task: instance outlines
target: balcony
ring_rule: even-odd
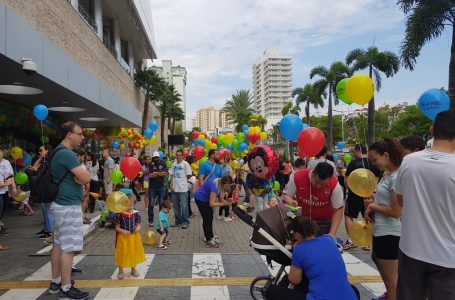
[[[97,32],[97,25],[95,21],[86,10],[79,2],[78,4],[78,11],[81,16],[84,20],[95,33]]]

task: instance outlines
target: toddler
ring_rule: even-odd
[[[167,214],[169,213],[172,207],[172,205],[170,201],[169,200],[165,200],[158,215],[158,219],[155,226],[157,231],[161,235],[160,237],[158,249],[164,250],[168,249],[166,245],[168,245],[172,242],[168,238],[169,232],[168,230],[169,226],[169,222]]]

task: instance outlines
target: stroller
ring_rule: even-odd
[[[291,265],[292,253],[293,245],[286,242],[292,240],[290,235],[292,219],[301,213],[295,208],[277,205],[268,209],[258,212],[255,219],[239,206],[233,208],[234,213],[243,221],[254,228],[250,241],[250,245],[260,254],[265,256],[269,266],[272,267],[272,262],[276,262],[280,265],[279,269],[275,276],[259,276],[254,279],[250,285],[250,293],[253,299],[257,300],[264,299],[268,289],[273,285],[294,288],[289,284],[286,267]],[[308,282],[305,282],[296,287],[306,289]],[[359,300],[360,294],[356,287],[352,286]],[[341,252],[343,246],[337,245]]]

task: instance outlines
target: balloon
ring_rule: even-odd
[[[15,176],[15,182],[19,185],[25,184],[28,180],[28,175],[26,173],[22,172],[18,172]]]
[[[232,144],[234,140],[234,135],[231,133],[227,133],[225,136],[225,140],[227,144]]]
[[[199,164],[196,162],[195,162],[191,164],[191,167],[193,174],[197,175],[198,173]]]
[[[278,170],[279,166],[279,160],[277,155],[275,151],[270,147],[265,145],[261,145],[256,147],[252,150],[248,156],[248,165],[250,169],[256,177],[263,179],[269,179],[275,175]]]
[[[193,150],[193,154],[196,159],[196,160],[200,160],[205,154],[205,149],[202,147],[198,145],[199,146],[196,146]]]
[[[22,157],[23,153],[22,149],[21,148],[16,146],[16,147],[11,148],[10,154],[13,159],[16,160]]]
[[[203,157],[199,160],[199,164],[201,165],[209,159],[207,158],[209,157],[205,156]]]
[[[343,161],[347,164],[349,164],[352,160],[352,155],[350,154],[346,154],[345,156],[344,154]]]
[[[199,132],[195,131],[192,132],[192,137],[194,140],[198,138],[199,136]]]
[[[18,190],[16,194],[12,194],[11,197],[15,200],[13,201],[20,202],[21,202],[27,199],[28,197],[27,192],[19,190]]]
[[[428,118],[434,122],[437,114],[440,112],[448,110],[450,106],[450,100],[446,92],[441,89],[437,89],[433,88],[426,91],[419,97],[418,102],[418,107],[423,114]]]
[[[247,124],[243,124],[242,127],[242,131],[248,131],[249,127]]]
[[[158,151],[160,156],[160,160],[162,160],[164,158],[165,154],[160,150],[161,151]]]
[[[238,160],[233,160],[231,163],[231,168],[234,170],[238,170],[240,168],[240,164]]]
[[[339,159],[339,155],[337,154],[333,154],[333,158],[336,163]]]
[[[273,190],[276,191],[280,190],[280,186],[281,187],[279,182],[277,181],[275,181],[273,186]]]
[[[324,135],[320,129],[313,127],[308,127],[301,132],[298,137],[297,141],[299,153],[298,153],[301,158],[310,157],[314,156],[321,151],[325,144],[325,139]]]
[[[224,144],[225,136],[221,134],[219,136],[218,134],[217,140],[217,144],[221,145]]]
[[[245,143],[241,143],[238,148],[239,151],[242,152],[248,149],[248,145]]]
[[[260,132],[260,140],[262,141],[266,140],[268,136],[267,132]]]
[[[93,197],[94,199],[98,200],[100,196],[100,194],[93,192],[89,192],[89,195]]]
[[[156,136],[153,135],[149,140],[148,142],[150,145],[154,145],[156,142],[156,138],[157,140]]]
[[[337,141],[336,147],[341,150],[344,149],[344,142],[343,141],[339,141],[338,143]]]
[[[128,207],[128,200],[129,202],[128,196],[123,193],[118,191],[113,191],[115,192],[110,193],[107,198],[106,201],[106,205],[109,211],[114,213],[118,213],[126,211]]]
[[[238,134],[237,132],[237,140],[241,143],[243,143],[245,140],[245,134],[243,132],[239,132]]]
[[[114,170],[112,173],[111,177],[112,183],[116,185],[121,183],[123,179],[123,174],[122,172],[118,170]]]
[[[183,153],[183,157],[186,159],[187,158],[189,154],[188,150],[184,150]]]
[[[346,94],[353,102],[363,106],[369,102],[373,96],[374,92],[374,84],[372,80],[368,75],[362,74],[356,74],[350,78],[346,86]]]
[[[141,165],[137,158],[131,157],[125,157],[122,161],[120,165],[120,170],[123,174],[126,177],[131,180],[132,180],[137,177],[139,173],[141,170]]]
[[[171,168],[173,163],[171,162],[173,161],[167,160],[166,165],[169,170]]]
[[[34,115],[39,121],[43,121],[47,118],[48,114],[48,109],[45,105],[39,104],[34,107],[33,112]]]
[[[364,168],[360,168],[355,170],[349,175],[348,180],[348,185],[350,190],[357,195],[363,197],[369,197],[374,193],[377,183],[375,175],[369,170]]]
[[[228,146],[227,144],[227,148],[229,151],[233,151],[234,149],[232,145],[230,143]]]
[[[152,137],[153,133],[153,132],[150,128],[146,128],[144,131],[144,137],[145,135],[146,139],[150,139]]]
[[[336,93],[338,98],[345,103],[349,105],[353,103],[353,101],[347,96],[346,91],[346,87],[349,80],[349,78],[345,78],[338,82],[337,86],[336,87]]]
[[[49,137],[47,136],[43,136],[43,143],[48,144],[49,142]]]
[[[235,139],[232,143],[232,145],[234,149],[238,149],[239,145],[239,141]]]
[[[224,151],[224,157],[231,157],[232,153],[232,152],[233,151],[228,149]]]
[[[158,240],[157,235],[155,231],[148,230],[143,233],[142,238],[143,244],[145,244],[151,246],[155,246]]]
[[[113,141],[112,144],[112,148],[114,149],[118,149],[120,146],[119,142],[115,141]]]
[[[211,137],[211,141],[210,139],[211,143],[217,144],[218,140],[217,142],[217,137],[213,136],[215,137]]]
[[[157,121],[154,120],[149,123],[149,128],[152,132],[152,134],[157,130],[159,126],[158,125]]]
[[[354,222],[349,228],[348,232],[349,236],[354,244],[360,247],[369,247],[372,243],[373,235],[372,228],[371,224],[367,224],[364,220],[361,220]]]
[[[198,137],[198,140],[205,140],[206,139],[204,134],[200,133]]]
[[[295,141],[299,135],[303,128],[303,124],[301,119],[297,116],[293,114],[289,114],[285,116],[282,119],[279,124],[279,128],[280,132],[286,140],[291,141]]]

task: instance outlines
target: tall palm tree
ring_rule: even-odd
[[[310,127],[310,105],[316,108],[323,107],[324,103],[323,97],[326,97],[326,93],[322,94],[315,93],[315,90],[312,84],[307,84],[303,87],[296,88],[292,91],[291,95],[293,99],[297,95],[296,102],[296,106],[300,106],[301,103],[305,103],[305,114],[307,123]]]
[[[175,134],[176,125],[176,121],[177,122],[185,120],[185,115],[183,109],[181,108],[179,103],[175,103],[170,107],[169,118],[173,120],[172,121],[170,128],[171,134]]]
[[[368,50],[359,49],[355,49],[348,53],[346,58],[346,62],[348,65],[352,65],[352,70],[355,71],[364,69],[368,69],[369,75],[370,78],[374,79],[377,91],[381,90],[382,83],[381,72],[385,74],[387,78],[393,76],[398,72],[400,64],[398,56],[392,52],[388,51],[380,52],[377,47],[372,46],[366,49]],[[368,120],[367,141],[369,145],[375,141],[375,108],[374,95],[368,104]]]
[[[300,107],[297,105],[294,106],[293,102],[291,101],[289,102],[287,102],[282,109],[281,114],[282,112],[282,116],[284,116],[288,114],[293,114],[299,116],[300,114]]]
[[[266,118],[259,114],[251,115],[248,124],[250,126],[258,126],[262,129],[260,130],[264,130],[265,125],[267,125],[267,121],[268,122]]]
[[[235,124],[236,132],[241,132],[241,126],[247,123],[251,115],[254,111],[253,106],[253,97],[249,90],[240,89],[235,92],[237,93],[232,95],[231,99],[227,100],[223,109],[226,114],[227,119],[233,124]]]
[[[164,128],[165,120],[167,119],[168,130],[171,130],[172,111],[175,106],[178,106],[181,101],[180,94],[176,90],[175,86],[172,84],[166,84],[162,96],[161,106],[162,112],[161,118],[163,126],[161,126],[161,145],[164,146]]]
[[[455,1],[415,0],[399,0],[397,3],[405,14],[407,14],[406,23],[406,31],[404,39],[401,45],[401,49],[400,54],[403,65],[408,69],[413,70],[417,59],[423,46],[428,42],[434,38],[441,36],[446,26],[452,26],[451,49],[449,68],[448,93],[451,101],[451,110],[455,109],[455,32],[453,28],[455,21]]]
[[[336,86],[339,81],[350,76],[351,72],[350,68],[340,61],[335,61],[337,62],[332,63],[329,69],[323,66],[319,66],[312,69],[310,73],[310,77],[311,79],[316,76],[320,77],[313,85],[315,95],[319,97],[327,97],[323,95],[328,95],[328,113],[327,124],[328,124],[327,141],[326,142],[328,149],[332,149],[333,145],[333,107],[332,98],[336,106],[339,102],[336,93]]]

